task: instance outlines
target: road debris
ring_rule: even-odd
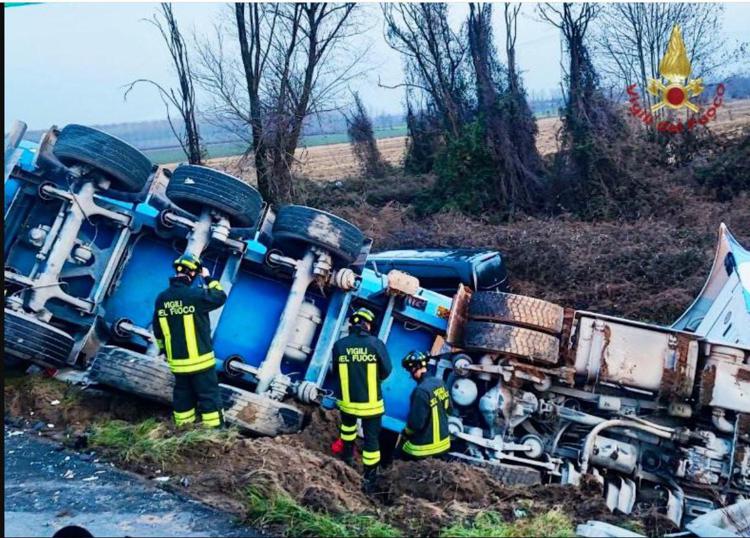
[[[590,520],[583,524],[578,525],[576,529],[576,535],[580,537],[601,538],[645,538],[645,536],[627,529],[605,522],[594,520]]]
[[[711,511],[696,518],[691,522],[687,524],[686,528],[698,537],[720,537],[737,538],[750,536],[750,499],[741,501],[729,506]]]

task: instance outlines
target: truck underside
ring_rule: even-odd
[[[348,331],[346,319],[352,307],[367,306],[378,314],[377,333],[395,359],[414,349],[431,351],[433,372],[447,383],[454,409],[450,422],[453,458],[487,468],[509,482],[527,484],[546,482],[578,484],[586,474],[602,484],[608,507],[626,514],[642,507],[655,507],[680,526],[719,507],[750,497],[750,255],[722,225],[712,271],[699,297],[671,328],[564,308],[532,297],[472,289],[467,281],[450,297],[421,287],[418,279],[396,268],[384,274],[367,261],[371,243],[356,227],[334,215],[302,206],[267,207],[254,188],[224,173],[198,166],[182,165],[172,172],[154,166],[139,152],[118,139],[92,129],[74,125],[48,131],[38,145],[14,140],[5,151],[5,357],[46,367],[83,369],[91,381],[169,404],[173,379],[165,362],[157,359],[150,324],[154,297],[166,284],[173,259],[185,252],[201,257],[230,296],[225,306],[211,318],[227,420],[250,433],[263,436],[295,432],[303,426],[304,413],[296,403],[332,405],[329,369],[332,343]],[[398,366],[384,384],[385,428],[398,433],[403,428],[414,383]]]

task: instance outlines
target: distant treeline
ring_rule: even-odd
[[[142,150],[165,149],[178,147],[177,141],[171,129],[168,120],[158,120],[92,125],[94,127],[124,140]],[[249,133],[244,138],[237,127],[228,122],[221,124],[203,119],[199,126],[201,135],[206,146],[231,143],[242,143],[249,140]],[[343,115],[337,112],[321,113],[307,121],[304,131],[304,136],[337,134],[346,133],[347,125]],[[539,97],[530,102],[533,112],[539,116],[555,115],[562,104],[562,98],[557,96]],[[405,125],[405,116],[401,114],[380,114],[372,117],[374,131],[392,130]],[[24,138],[34,141],[38,141],[45,129],[28,130]],[[179,130],[182,125],[175,123]]]
[[[91,126],[123,139],[141,150],[176,148],[178,144],[167,120],[146,121],[96,125]],[[233,143],[242,143],[249,140],[249,134],[243,138],[238,129],[230,123],[221,124],[203,119],[200,123],[200,133],[206,145]],[[347,129],[346,121],[341,113],[333,111],[319,114],[308,121],[304,129],[304,136],[337,134],[346,133]],[[532,92],[529,96],[529,104],[533,113],[538,117],[556,115],[563,104],[563,99],[558,92]],[[725,81],[728,99],[743,99],[750,98],[750,76],[732,76]],[[372,117],[374,131],[390,130],[405,125],[406,119],[404,114],[380,114]],[[45,130],[28,130],[24,138],[37,142]],[[707,89],[711,91],[715,85],[709,84]]]
[[[179,147],[168,120],[156,120],[110,124],[92,125],[94,127],[126,141],[141,150],[146,150]],[[233,143],[241,143],[249,140],[250,133],[245,134],[229,122],[222,124],[204,119],[199,124],[200,133],[203,140],[206,145]],[[304,136],[346,133],[346,123],[341,113],[332,113],[321,114],[307,122],[303,132]],[[399,114],[383,114],[373,117],[375,130],[385,130],[404,125],[404,116]],[[37,141],[45,130],[29,130],[24,137],[29,140]],[[181,125],[177,119],[173,119],[177,130],[181,130]]]

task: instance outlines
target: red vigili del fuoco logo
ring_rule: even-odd
[[[646,91],[658,100],[649,108],[642,105],[636,83],[627,87],[630,105],[630,113],[648,125],[653,125],[656,119],[655,113],[663,109],[679,110],[686,109],[693,113],[686,121],[672,121],[665,119],[656,123],[657,131],[675,133],[692,129],[697,125],[705,125],[716,117],[717,109],[722,106],[725,89],[724,83],[718,85],[713,99],[707,109],[703,110],[690,99],[701,94],[704,90],[702,78],[690,79],[691,65],[686,50],[679,25],[675,25],[671,33],[667,49],[659,65],[660,79],[649,79]]]

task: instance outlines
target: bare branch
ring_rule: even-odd
[[[155,26],[160,33],[170,55],[177,76],[178,88],[167,88],[149,79],[138,79],[127,85],[123,96],[126,100],[128,95],[141,82],[155,87],[165,105],[167,117],[171,129],[191,164],[201,164],[205,152],[202,145],[196,118],[194,79],[186,45],[173,13],[171,4],[167,3],[160,4],[161,18],[158,13],[145,21]],[[178,130],[172,120],[170,112],[170,105],[176,108],[182,121],[182,128]]]

